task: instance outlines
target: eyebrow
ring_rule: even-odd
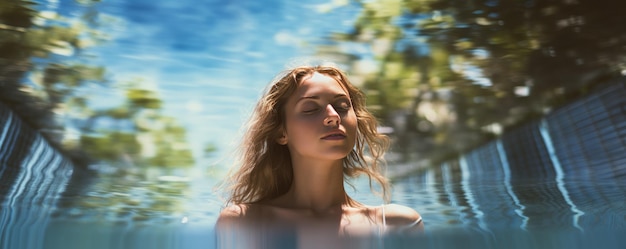
[[[315,95],[313,96],[306,96],[302,97],[297,100],[296,104],[303,100],[308,99],[316,99],[314,100],[320,99],[320,96]],[[347,95],[342,93],[340,94],[338,94],[334,96],[334,100],[335,99],[343,97],[347,97]]]

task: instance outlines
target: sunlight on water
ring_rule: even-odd
[[[624,35],[621,4],[582,0],[559,3],[475,1],[470,5],[456,1],[345,1],[341,0],[271,1],[100,1],[80,0],[0,1],[0,234],[0,248],[216,248],[214,224],[224,204],[219,185],[235,160],[232,154],[254,104],[274,75],[287,66],[327,58],[349,71],[352,81],[368,95],[368,108],[382,120],[380,129],[391,136],[393,145],[388,172],[393,178],[392,202],[410,206],[422,214],[427,232],[419,236],[391,235],[321,241],[303,245],[291,232],[262,231],[276,236],[243,242],[284,248],[318,246],[323,242],[335,247],[386,248],[616,248],[625,244],[623,235],[626,229],[626,140]],[[351,196],[367,205],[382,205],[382,198],[371,193],[367,180],[360,178],[345,188]]]

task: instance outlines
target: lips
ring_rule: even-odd
[[[327,140],[338,140],[345,139],[346,137],[346,135],[342,132],[335,132],[331,133],[322,137],[322,139]]]

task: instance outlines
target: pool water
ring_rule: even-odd
[[[350,241],[349,245],[372,248],[422,248],[584,248],[594,243],[594,248],[618,248],[626,242],[620,231],[626,231],[624,191],[626,184],[619,178],[602,182],[579,182],[568,184],[568,189],[577,189],[579,194],[570,196],[568,202],[556,183],[547,179],[531,179],[510,185],[504,184],[506,180],[495,174],[479,183],[464,178],[462,165],[444,165],[441,167],[423,171],[394,182],[393,202],[411,206],[422,214],[427,229],[425,235],[407,237],[361,238],[367,242]],[[81,194],[65,195],[57,200],[57,206],[45,204],[35,208],[17,204],[1,207],[6,216],[6,208],[30,210],[26,212],[32,217],[25,223],[3,223],[3,232],[10,231],[3,241],[5,248],[215,248],[214,223],[222,204],[214,189],[217,178],[200,182],[192,178],[159,177],[139,179],[111,174],[95,179],[91,187],[82,191],[68,189],[67,192],[76,192]],[[349,189],[354,197],[370,205],[380,205],[380,199],[366,191],[362,192]],[[284,248],[294,247],[293,239],[280,238]],[[365,181],[356,181],[357,190],[367,189]],[[190,193],[183,190],[185,185],[193,185],[196,192]],[[594,198],[581,198],[586,193],[593,193]],[[38,214],[50,216],[36,218]]]
[[[376,236],[346,240],[337,247],[378,248],[489,248],[621,248],[626,244],[626,170],[624,163],[624,132],[623,98],[615,98],[614,93],[623,94],[625,86],[621,83],[557,111],[541,120],[522,127],[455,159],[439,165],[421,168],[410,174],[394,173],[397,169],[415,164],[389,165],[389,175],[395,175],[392,202],[413,207],[423,215],[426,231],[422,236],[391,235],[381,238]],[[0,248],[213,248],[217,246],[214,225],[223,203],[217,188],[227,167],[208,163],[210,170],[186,169],[159,170],[152,168],[130,168],[93,165],[90,170],[75,168],[6,108],[0,105],[0,164]],[[371,193],[365,179],[358,179],[347,190],[354,198],[368,205],[381,205],[383,200]],[[297,238],[286,235],[275,239],[273,245],[289,248],[297,246]],[[578,128],[568,132],[567,125],[558,126],[564,116]],[[572,151],[594,151],[580,156]],[[583,109],[590,115],[572,115]],[[590,136],[595,131],[605,135]],[[575,145],[571,140],[584,141]]]
[[[626,248],[626,87],[623,80],[610,88],[554,112],[547,117],[448,162],[423,168],[395,178],[392,201],[418,210],[423,216],[426,232],[419,236],[395,235],[348,240],[342,245],[354,248]],[[248,112],[260,91],[275,72],[294,56],[308,56],[313,51],[304,52],[297,44],[323,44],[328,33],[349,31],[360,10],[347,6],[321,17],[310,10],[312,5],[323,4],[329,1],[311,1],[307,4],[291,1],[269,4],[259,1],[228,1],[224,9],[189,1],[173,2],[157,6],[150,1],[116,1],[104,1],[99,11],[119,18],[133,29],[113,28],[108,30],[115,39],[93,51],[119,82],[140,75],[164,90],[163,102],[170,103],[164,111],[184,122],[196,148],[213,138],[221,148],[232,141],[244,112]],[[214,225],[224,202],[216,189],[227,168],[212,161],[198,161],[193,169],[160,169],[101,164],[91,166],[88,170],[76,168],[0,103],[0,249],[31,248],[213,248],[217,246]],[[366,182],[359,178],[353,188],[346,188],[354,198],[368,205],[382,205],[382,199],[370,193]],[[50,3],[41,8],[74,15],[75,9],[66,1],[34,1]],[[114,88],[97,92],[96,104],[107,106]],[[286,235],[273,244],[288,248],[297,244],[297,239]],[[407,162],[402,165],[418,165],[418,162]],[[241,73],[242,68],[255,73]],[[389,169],[401,167],[392,163]]]
[[[623,231],[626,227],[626,135],[626,116],[624,112],[626,85],[622,82],[618,82],[554,111],[540,120],[534,121],[510,131],[493,141],[477,148],[457,158],[404,179],[397,184],[395,200],[415,206],[426,217],[431,230],[443,230],[452,228],[469,229],[486,234],[502,231],[573,231],[575,239],[598,230]]]
[[[418,245],[422,248],[585,248],[586,243],[603,243],[600,248],[618,248],[626,242],[619,232],[625,230],[626,205],[624,197],[626,185],[622,175],[600,182],[580,181],[567,183],[566,187],[571,190],[568,199],[556,181],[544,178],[529,178],[522,182],[507,184],[507,179],[487,171],[483,174],[474,171],[469,177],[461,165],[449,164],[420,172],[394,182],[393,201],[413,207],[422,214],[428,232],[422,237],[388,237],[381,241],[384,248],[413,248]],[[42,202],[18,201],[3,204],[1,221],[4,248],[214,248],[216,244],[213,226],[222,203],[214,190],[217,179],[203,178],[164,177],[152,172],[136,172],[135,176],[114,174],[102,175],[85,188],[69,185],[65,195],[41,197]],[[354,197],[370,205],[380,205],[380,199],[366,191],[355,191],[349,188]],[[364,181],[355,182],[358,190],[368,189]],[[37,193],[43,190],[31,185],[27,192]],[[377,249],[381,243],[367,244]],[[195,192],[187,192],[192,185]]]

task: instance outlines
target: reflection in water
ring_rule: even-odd
[[[217,248],[383,248],[383,237],[375,235],[347,236],[337,236],[337,227],[330,228],[326,225],[320,225],[318,221],[316,224],[310,224],[306,227],[302,226],[298,227],[275,225],[268,225],[254,224],[223,227],[217,230]]]
[[[416,244],[428,247],[451,247],[482,248],[492,246],[515,248],[566,246],[599,243],[611,247],[624,242],[622,237],[614,236],[626,229],[624,219],[625,202],[624,167],[598,163],[605,157],[622,160],[624,147],[602,147],[608,150],[584,155],[591,164],[566,162],[567,155],[573,146],[594,146],[586,138],[588,132],[601,131],[615,136],[592,136],[594,142],[603,145],[624,143],[624,137],[620,130],[626,121],[623,115],[624,100],[618,101],[605,96],[625,95],[625,86],[621,82],[556,112],[540,122],[531,124],[506,134],[500,139],[466,154],[459,159],[397,181],[394,200],[413,207],[422,213],[427,231],[422,237],[396,235],[340,239],[337,243],[375,248],[413,248]],[[72,165],[51,148],[41,137],[20,122],[17,117],[3,107],[1,133],[2,170],[0,223],[2,230],[2,246],[10,248],[66,248],[70,247],[109,248],[203,248],[216,246],[213,224],[219,210],[219,201],[207,184],[174,177],[162,177],[145,172],[136,175],[111,173],[109,177],[101,177],[100,182],[80,192],[69,184]],[[270,232],[268,243],[289,248],[302,243],[291,231],[283,233],[256,227],[252,232]],[[568,116],[571,123],[589,122],[586,126],[565,133],[565,129],[556,129],[555,125],[561,116]],[[594,106],[599,102],[604,104],[588,116],[571,114],[580,111],[589,111],[579,106]],[[188,188],[204,189],[205,193],[198,196],[183,193]],[[582,144],[563,144],[563,139],[587,142]],[[616,108],[619,115],[603,115],[595,112],[613,113]],[[73,194],[60,195],[67,189]],[[355,198],[362,199],[357,192]]]
[[[241,6],[229,2],[227,10],[193,3],[155,5],[149,1],[105,1],[101,9],[107,15],[117,15],[133,29],[125,34],[123,25],[99,29],[109,23],[90,6],[70,6],[67,1],[45,1],[41,6],[27,1],[1,1],[0,81],[3,87],[13,84],[12,92],[1,88],[0,97],[15,101],[24,88],[47,101],[44,105],[68,115],[68,119],[94,139],[88,140],[104,157],[130,159],[139,151],[154,158],[146,162],[174,166],[194,164],[184,140],[189,133],[195,139],[232,140],[241,113],[262,87],[270,73],[301,48],[305,36],[318,42],[325,32],[300,27],[313,26],[345,30],[343,17],[357,14],[350,7],[319,17],[311,8],[290,2],[283,6],[251,1]],[[353,71],[361,71],[375,108],[388,113],[404,103],[446,110],[439,113],[432,108],[422,108],[430,115],[410,116],[406,126],[421,135],[400,137],[409,145],[400,149],[423,149],[429,154],[456,146],[469,138],[447,131],[445,121],[456,114],[460,125],[516,119],[565,101],[568,92],[576,92],[606,79],[597,75],[608,70],[623,70],[623,25],[613,25],[624,17],[614,3],[591,1],[538,2],[522,6],[491,1],[478,1],[469,9],[463,1],[440,1],[430,6],[414,6],[414,13],[401,10],[401,5],[384,5],[393,1],[368,1],[352,35],[335,34],[337,39],[351,39],[347,58],[358,58]],[[388,248],[441,247],[463,248],[613,247],[624,243],[625,210],[626,120],[624,82],[618,82],[598,93],[556,110],[541,121],[524,126],[453,161],[395,182],[395,202],[410,205],[422,213],[428,231],[425,237],[366,238],[364,243]],[[103,165],[98,179],[88,186],[74,184],[73,166],[0,104],[0,248],[176,248],[204,248],[216,246],[212,226],[221,205],[212,188],[219,174],[192,171],[163,171],[114,165],[111,171]],[[123,84],[103,87],[90,84],[105,82],[105,69],[90,64],[94,60],[83,45],[97,44],[103,31],[115,31],[112,47],[92,47],[97,53],[111,55],[101,59]],[[200,123],[201,128],[177,123],[170,113],[182,115],[184,121]],[[493,88],[459,76],[478,72],[477,82],[491,81]],[[297,242],[286,232],[276,243],[289,246]],[[580,243],[583,236],[599,235],[596,245]],[[142,130],[141,142],[158,146],[142,148],[132,140]],[[212,30],[205,30],[207,23],[193,22],[197,16],[207,17]],[[136,126],[137,130],[125,134],[114,128]],[[373,51],[352,42],[371,41]],[[113,128],[99,136],[88,129]],[[440,147],[431,146],[441,135],[446,138]],[[412,21],[403,27],[385,21]],[[474,67],[454,67],[454,65],[481,65],[482,74]],[[152,83],[166,91],[162,100]],[[132,81],[133,72],[148,79]],[[456,107],[458,113],[449,113],[448,103]],[[87,101],[91,92],[98,96],[94,102]],[[128,98],[112,93],[121,89]],[[195,175],[190,179],[174,177],[181,175]],[[38,36],[35,43],[22,42]],[[379,64],[383,73],[373,73]],[[447,29],[446,20],[456,21]],[[343,48],[326,48],[332,53]],[[90,24],[72,26],[69,22]],[[354,197],[369,200],[370,195]],[[161,101],[172,106],[161,108]],[[158,19],[167,20],[162,27]]]
[[[422,188],[434,188],[433,192],[424,194],[405,200],[414,202],[416,208],[427,204],[422,199],[434,198],[444,206],[456,207],[453,212],[442,214],[449,219],[457,219],[463,227],[489,233],[503,229],[521,229],[529,232],[549,229],[568,230],[586,233],[604,229],[626,229],[624,217],[626,189],[624,182],[626,168],[622,162],[626,156],[626,137],[623,132],[626,119],[623,107],[626,103],[626,83],[618,81],[605,88],[583,99],[557,110],[538,122],[528,124],[505,134],[501,138],[431,170],[425,171],[422,175],[434,175],[433,179],[421,179],[418,175],[402,181],[398,185],[426,183]],[[422,213],[430,229],[449,228],[442,219],[429,223],[429,213]],[[421,192],[399,193],[401,199]],[[575,150],[585,155],[571,154]],[[571,158],[583,158],[573,161]]]
[[[550,161],[551,161],[554,167],[556,175],[555,180],[559,190],[562,194],[565,201],[569,205],[571,210],[574,214],[572,218],[573,220],[573,226],[582,231],[582,229],[578,223],[580,216],[584,215],[584,212],[578,209],[571,199],[567,189],[565,186],[564,178],[565,174],[562,168],[561,164],[556,155],[556,152],[553,145],[553,141],[547,128],[548,124],[545,120],[540,121],[539,130],[544,141],[546,146],[546,149],[550,157]]]
[[[515,193],[511,181],[512,176],[504,148],[500,139],[495,142],[496,147],[496,151],[489,152],[496,154],[500,160],[501,167],[504,175],[502,179],[506,190],[506,196],[514,203],[513,212],[521,218],[521,223],[519,227],[525,230],[528,222],[528,217],[524,215],[525,206],[521,203],[519,199]]]
[[[72,164],[51,147],[39,134],[26,125],[4,105],[0,103],[0,240],[0,248],[42,248],[43,240],[35,238],[43,238],[52,213],[59,198],[70,179],[73,169]]]

